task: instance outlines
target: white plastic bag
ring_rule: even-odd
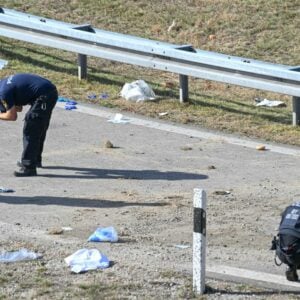
[[[121,91],[121,97],[125,98],[126,100],[138,102],[142,101],[153,100],[156,98],[155,94],[149,85],[143,80],[138,80],[131,83],[126,83],[123,87]]]
[[[41,255],[30,251],[26,249],[21,249],[17,251],[6,252],[2,252],[0,255],[0,262],[14,262],[28,260],[34,260],[42,257]]]
[[[257,103],[256,106],[260,106],[275,107],[279,107],[286,106],[284,102],[280,101],[273,100],[263,99],[263,100]]]
[[[79,273],[88,271],[89,270],[94,270],[99,268],[101,269],[108,268],[110,263],[107,257],[99,252],[99,250],[95,249],[81,249],[66,258],[65,259],[66,264],[71,267],[71,271],[75,273]]]

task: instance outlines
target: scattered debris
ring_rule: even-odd
[[[77,109],[77,108],[76,104],[78,104],[74,101],[70,102],[67,102],[65,105],[65,110],[70,110]]]
[[[114,148],[114,145],[108,140],[104,143],[104,147],[107,148]]]
[[[0,59],[0,69],[3,69],[8,63],[8,61]]]
[[[90,94],[89,95],[88,93],[87,98],[91,100],[96,100],[97,97],[96,94],[92,93]]]
[[[105,99],[109,98],[109,94],[104,92],[105,93],[101,93],[99,96],[100,99]]]
[[[59,98],[58,96],[57,102],[62,102],[74,104],[76,105],[78,103],[72,99],[71,99],[64,97],[60,96]]]
[[[112,119],[110,119],[107,121],[112,123],[119,124],[124,124],[129,123],[130,120],[126,118],[124,118],[122,114],[118,113],[114,116],[114,118]]]
[[[143,80],[138,80],[131,83],[126,83],[123,87],[121,91],[120,95],[127,100],[132,101],[138,102],[150,100],[155,100],[156,96],[151,87]]]
[[[106,227],[104,228],[100,227],[96,229],[96,230],[88,239],[89,242],[117,242],[118,240],[118,235],[114,227]]]
[[[159,116],[163,116],[168,115],[168,112],[163,112],[158,114]]]
[[[95,100],[97,99],[97,95],[95,93],[91,93],[87,95],[87,98],[90,100]],[[99,99],[105,99],[109,98],[109,97],[108,93],[104,92],[105,93],[100,93],[99,95]]]
[[[63,234],[63,231],[65,231],[61,228],[53,228],[48,230],[48,234],[53,235],[59,235]]]
[[[42,257],[42,255],[29,251],[26,249],[24,248],[17,251],[6,252],[2,252],[0,255],[0,262],[6,262],[4,263],[11,262],[21,261],[28,260],[34,260]]]
[[[181,150],[186,151],[192,150],[193,148],[188,146],[184,146],[180,148]]]
[[[62,230],[65,231],[71,231],[74,229],[70,227],[62,227]]]
[[[177,245],[173,245],[177,248],[182,249],[186,249],[192,247],[189,245],[179,244]]]
[[[263,151],[267,150],[266,149],[266,146],[264,145],[258,145],[257,147],[256,145],[256,150]]]
[[[172,23],[168,28],[167,31],[170,32],[176,25],[176,23],[174,19]]]
[[[169,196],[165,196],[164,199],[175,200],[182,200],[185,198],[183,196],[179,195],[167,195]]]
[[[80,273],[85,272],[91,270],[100,269],[104,269],[109,267],[110,263],[108,259],[105,255],[101,254],[98,249],[81,249],[66,258],[65,259],[66,264],[71,267],[71,271],[75,273]]]
[[[13,189],[9,189],[2,187],[0,187],[0,193],[11,193],[15,192]]]
[[[287,105],[284,102],[275,100],[271,100],[258,98],[255,98],[256,106],[260,106],[273,107],[284,107]]]
[[[232,193],[229,191],[214,191],[214,194],[217,195],[228,195]]]
[[[64,102],[65,104],[65,110],[70,110],[77,109],[77,102],[71,99],[66,98],[62,97],[58,97],[58,100],[56,101],[60,102]]]

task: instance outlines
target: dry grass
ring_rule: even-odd
[[[41,74],[53,80],[58,87],[61,95],[81,101],[88,101],[87,97],[88,93],[108,93],[109,98],[95,101],[100,105],[128,110],[157,118],[159,112],[169,112],[164,118],[176,122],[195,125],[288,144],[300,145],[300,129],[291,126],[291,99],[285,96],[190,78],[190,102],[181,106],[178,102],[178,78],[173,74],[160,72],[89,57],[89,74],[88,81],[79,82],[77,78],[76,55],[1,38],[0,56],[4,59],[8,59],[10,63],[7,69],[0,71],[2,76],[15,72],[32,72]],[[99,1],[85,0],[69,0],[62,6],[58,0],[25,1],[17,0],[3,0],[1,6],[73,23],[91,23],[94,27],[180,44],[191,44],[196,48],[267,61],[292,65],[300,65],[300,22],[298,17],[300,10],[300,2],[296,0],[213,0],[193,0],[139,1],[103,0]],[[159,98],[156,102],[138,104],[127,102],[119,98],[119,93],[124,83],[137,79],[143,79],[151,84]],[[287,108],[256,108],[254,97],[282,100],[287,104]],[[167,30],[174,20],[176,22],[171,31]]]

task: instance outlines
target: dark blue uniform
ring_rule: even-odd
[[[23,144],[22,163],[25,168],[31,169],[35,169],[37,164],[41,163],[43,147],[52,112],[57,100],[58,96],[56,87],[48,80],[39,76],[31,74],[16,74],[5,78],[0,81],[0,110],[4,112],[15,106],[22,106],[29,105],[31,106],[25,117],[23,132]]]

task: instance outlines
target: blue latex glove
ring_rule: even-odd
[[[77,109],[76,105],[67,105],[66,103],[65,108],[65,110],[72,110]]]

